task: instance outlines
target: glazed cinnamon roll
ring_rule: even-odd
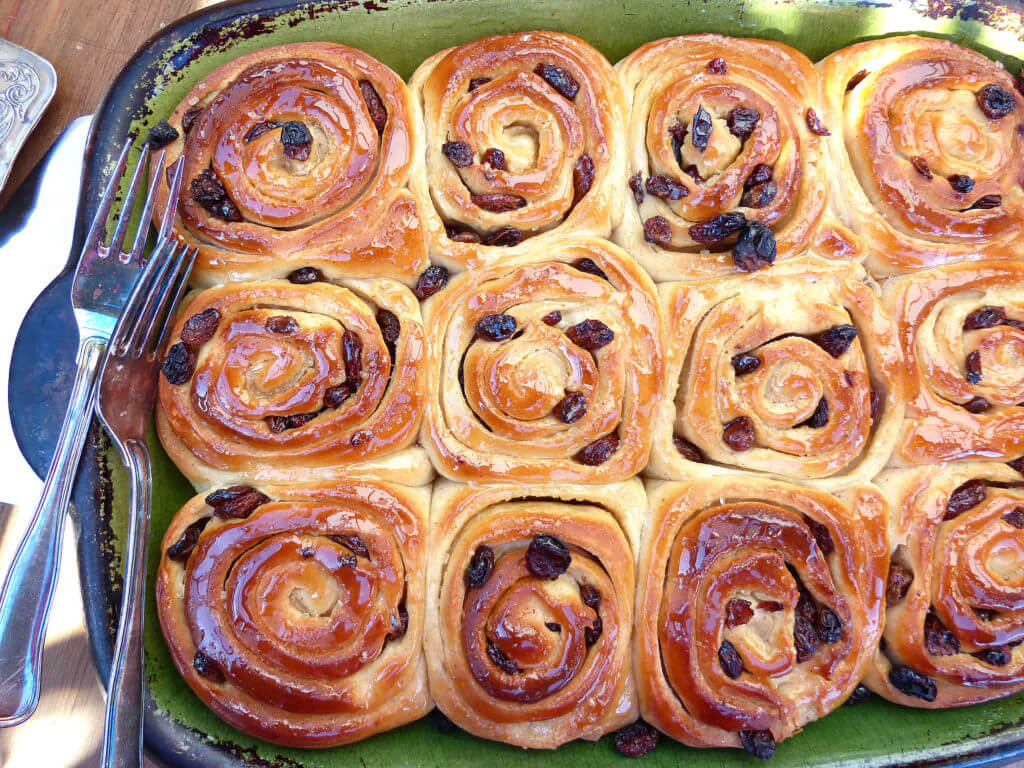
[[[645,464],[650,448],[650,427],[659,396],[662,360],[657,302],[652,282],[630,257],[610,243],[595,239],[556,242],[518,266],[497,264],[457,276],[446,289],[423,305],[429,338],[428,402],[421,438],[439,472],[455,480],[611,482],[635,475]]]
[[[833,226],[819,233],[826,208],[828,167],[825,143],[832,128],[823,119],[819,78],[812,63],[801,53],[781,43],[704,34],[657,40],[638,49],[616,65],[626,91],[628,167],[626,183],[629,189],[622,222],[614,237],[659,281],[709,277],[739,270],[753,271],[807,250],[819,236],[831,256],[860,257],[859,244]]]
[[[864,683],[886,698],[911,707],[938,708],[980,703],[1024,690],[1024,594],[1020,574],[1024,564],[1024,475],[1004,463],[961,463],[911,470],[891,470],[879,476],[878,483],[892,504],[894,523],[886,595],[885,638]]]
[[[235,482],[278,483],[327,481],[342,477],[370,477],[417,485],[429,482],[433,474],[424,450],[414,445],[423,410],[425,344],[418,304],[409,290],[393,280],[376,280],[296,285],[283,281],[230,284],[195,293],[184,302],[172,331],[160,378],[156,419],[159,439],[172,460],[198,489]]]
[[[313,266],[333,278],[390,276],[410,284],[429,265],[421,218],[407,183],[420,140],[406,87],[396,74],[369,55],[346,46],[321,42],[291,44],[254,51],[217,68],[192,88],[167,121],[175,137],[164,152],[165,167],[185,156],[182,195],[173,226],[178,238],[199,249],[192,281],[203,286],[239,280],[282,278],[295,270]],[[161,182],[156,210],[161,213],[168,186]]]
[[[959,459],[1015,460],[1024,456],[1024,264],[1009,262],[987,262],[942,266],[888,282],[882,296],[897,321],[909,384],[907,418],[894,460],[899,464],[924,465]]]
[[[882,627],[887,548],[888,506],[876,487],[865,485],[850,488],[839,497],[774,480],[744,474],[725,478],[700,473],[685,483],[653,483],[648,486],[650,516],[641,549],[634,648],[634,661],[642,717],[673,738],[696,747],[742,747],[760,759],[771,757],[777,743],[799,731],[803,725],[827,714],[848,698],[873,658]]]
[[[233,486],[191,499],[173,519],[164,537],[156,587],[159,621],[174,663],[189,686],[215,713],[241,731],[278,744],[302,747],[326,747],[353,742],[417,719],[431,710],[423,651],[425,533],[430,491],[370,482],[342,481],[326,486]]]
[[[457,269],[513,258],[521,244],[537,241],[548,243],[552,235],[587,234],[607,236],[618,219],[624,158],[622,143],[622,93],[615,71],[600,53],[579,38],[558,32],[534,31],[485,38],[437,53],[419,67],[409,83],[414,102],[425,129],[423,163],[413,182],[429,233],[433,256],[449,267]]]
[[[741,469],[790,477],[814,485],[833,489],[869,480],[885,465],[895,445],[904,413],[905,387],[894,323],[866,282],[863,268],[857,263],[804,259],[778,265],[772,271],[689,284],[660,285],[666,328],[666,372],[664,395],[655,419],[654,446],[647,473],[663,479],[682,479],[694,471],[723,475]]]
[[[840,50],[818,64],[824,80],[828,118],[840,140],[829,145],[834,153],[831,205],[837,216],[872,245],[866,264],[874,274],[889,275],[964,259],[1017,258],[1024,256],[1024,133],[1024,98],[1015,88],[1013,78],[1002,66],[973,51],[945,40],[907,36],[868,41]]]
[[[425,646],[431,691],[437,705],[456,725],[478,736],[527,748],[553,748],[577,738],[592,740],[635,719],[637,710],[629,653],[633,611],[635,554],[644,506],[643,486],[636,479],[618,484],[582,487],[564,483],[470,486],[442,481],[436,485],[431,512],[431,558],[428,574]]]

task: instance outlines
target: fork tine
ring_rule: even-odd
[[[169,242],[165,257],[161,259],[158,268],[149,281],[134,307],[134,317],[130,327],[126,331],[121,354],[137,360],[141,355],[138,341],[147,328],[154,323],[158,298],[167,283],[171,282],[176,272],[182,248],[176,242]]]
[[[153,338],[157,325],[153,322],[141,344],[143,352],[149,351],[158,354],[167,341],[176,316],[176,311],[187,289],[190,275],[198,252],[196,248],[186,250],[174,290],[169,292],[170,300],[163,302],[165,312],[161,330],[154,346],[149,346]]]
[[[169,236],[174,223],[182,180],[185,157],[180,157],[173,166],[172,177],[169,183],[169,195],[163,213],[158,239],[163,240]]]
[[[113,331],[108,347],[112,355],[124,355],[125,340],[138,315],[141,299],[151,285],[159,268],[165,266],[167,259],[162,257],[169,249],[173,249],[173,243],[163,242],[158,245],[151,255],[149,260],[139,275],[127,299]]]
[[[132,145],[132,140],[128,138],[111,173],[84,241],[83,251],[99,244],[108,218],[116,191],[121,181],[129,152]]]
[[[155,194],[160,178],[166,150],[161,150],[156,156],[151,164],[153,171],[150,175],[147,191],[142,212],[140,216],[135,235],[129,254],[128,262],[134,262],[139,261],[147,238],[155,203]]]
[[[121,258],[121,252],[128,226],[134,211],[135,202],[142,177],[145,171],[146,163],[149,154],[150,148],[148,143],[144,145],[138,161],[132,173],[131,179],[121,209],[115,229],[108,246],[110,252]]]

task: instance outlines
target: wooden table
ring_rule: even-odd
[[[93,112],[108,85],[136,48],[165,24],[185,14],[213,4],[218,0],[0,0],[0,36],[46,57],[57,70],[58,90],[49,108],[16,161],[4,192],[0,197],[0,208],[74,116]],[[85,631],[72,537],[69,529],[64,545],[61,576],[51,615],[45,654],[40,707],[30,720],[18,727],[0,731],[0,766],[7,768],[96,768],[104,715],[102,689],[92,663]],[[0,574],[5,570],[32,510],[25,508],[13,508],[0,503]],[[146,768],[157,768],[147,760]]]

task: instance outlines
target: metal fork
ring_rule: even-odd
[[[131,140],[127,141],[113,169],[88,232],[73,281],[71,298],[79,334],[77,371],[62,427],[38,506],[17,551],[0,594],[0,727],[20,724],[34,712],[38,702],[41,659],[47,621],[59,567],[63,526],[77,467],[95,402],[97,369],[115,323],[143,269],[142,255],[155,205],[155,193],[161,174],[153,174],[135,235],[126,251],[123,247],[150,151],[145,145],[131,179],[109,244],[104,244],[105,226],[128,161]],[[182,171],[180,159],[173,172],[160,238],[165,240],[172,223]]]
[[[153,412],[161,351],[170,332],[174,311],[185,292],[196,250],[164,242],[161,251],[153,255],[114,332],[101,370],[97,410],[102,422],[127,467],[131,481],[129,529],[120,619],[108,688],[101,768],[137,768],[141,763],[141,741],[143,706],[143,660],[142,645],[143,615],[151,501],[150,462],[144,434]]]

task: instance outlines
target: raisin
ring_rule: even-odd
[[[580,271],[608,280],[607,275],[594,260],[586,257],[584,257],[573,263],[573,266]]]
[[[814,429],[821,429],[828,425],[829,417],[829,411],[827,399],[822,397],[819,401],[813,413],[808,419],[798,426],[805,426]]]
[[[744,183],[744,189],[749,190],[756,186],[762,185],[772,180],[773,174],[773,169],[769,165],[762,163],[758,163],[753,169],[747,178]]]
[[[386,125],[388,117],[388,112],[378,92],[372,83],[366,79],[359,82],[360,91],[370,117],[375,126],[378,134],[382,134]]]
[[[704,463],[704,456],[698,447],[684,438],[678,435],[673,435],[673,443],[676,449],[684,459],[694,462],[700,463]]]
[[[1005,309],[1003,307],[986,305],[979,308],[971,312],[965,319],[963,326],[964,330],[974,330],[990,328],[1005,323],[1006,319]]]
[[[718,57],[708,62],[706,68],[709,73],[723,75],[727,73],[727,65],[723,57]]]
[[[358,557],[369,558],[370,554],[366,544],[358,534],[336,534],[328,537],[333,541],[345,547]]]
[[[755,355],[747,353],[743,353],[732,356],[731,363],[736,375],[744,375],[752,372],[758,369],[762,363],[761,359]]]
[[[300,551],[300,556],[304,558],[311,558],[315,554],[315,550],[311,547],[307,546],[308,547],[303,547]]]
[[[637,205],[642,204],[645,195],[643,185],[642,174],[638,173],[630,177],[628,181],[628,185],[633,195],[635,201]]]
[[[280,137],[285,157],[289,159],[304,162],[309,159],[312,145],[312,136],[306,125],[299,121],[288,121],[282,125]]]
[[[201,651],[197,650],[194,655],[193,663],[193,667],[199,675],[213,683],[221,683],[225,682],[225,677],[221,668],[214,660]]]
[[[1024,457],[1022,457],[1006,463],[1017,472],[1024,474]]]
[[[969,194],[973,189],[975,185],[975,181],[971,177],[960,174],[955,174],[948,177],[951,188],[956,192],[962,194]]]
[[[324,275],[319,269],[312,267],[302,267],[291,272],[286,278],[293,284],[304,285],[310,284],[324,280]]]
[[[182,129],[186,135],[190,133],[195,124],[202,112],[202,108],[198,106],[191,107],[183,114],[181,123]]]
[[[740,416],[728,422],[724,428],[722,438],[725,443],[732,449],[736,451],[745,451],[753,447],[755,440],[755,435],[753,422],[747,416]]]
[[[442,734],[449,734],[454,733],[460,729],[439,709],[436,708],[430,711],[430,719],[435,729]]]
[[[499,313],[493,313],[483,316],[476,324],[476,332],[477,336],[489,341],[502,341],[511,337],[517,330],[516,318],[510,315]]]
[[[860,70],[853,75],[847,83],[846,90],[848,92],[855,88],[858,85],[867,77],[868,73],[866,70]]]
[[[688,195],[688,189],[682,184],[668,176],[660,175],[648,177],[645,185],[647,193],[662,199],[674,200],[678,200]]]
[[[966,381],[970,384],[977,384],[981,382],[982,378],[982,373],[980,352],[976,350],[967,355],[965,359]]]
[[[464,583],[467,588],[478,588],[484,586],[492,571],[494,563],[494,556],[493,551],[488,545],[479,545],[475,551],[464,573]]]
[[[780,601],[760,601],[758,604],[758,608],[767,612],[777,612],[782,610],[784,606]]]
[[[488,148],[483,154],[481,158],[481,162],[490,166],[495,170],[500,171],[506,169],[506,159],[502,150],[495,148]]]
[[[888,674],[888,678],[891,684],[899,691],[905,695],[921,699],[928,702],[934,701],[937,696],[937,688],[934,682],[927,676],[906,666],[900,665],[893,665]]]
[[[588,155],[582,155],[574,165],[573,174],[574,198],[574,205],[580,201],[587,193],[591,188],[596,172],[595,164],[592,158]]]
[[[958,654],[961,649],[959,641],[954,634],[939,618],[932,608],[927,615],[924,628],[926,649],[932,656],[948,656]]]
[[[545,627],[551,631],[555,633],[561,633],[561,625],[555,622],[545,622]]]
[[[240,212],[228,196],[227,192],[221,181],[214,171],[208,168],[193,178],[190,183],[191,198],[212,216],[227,221],[241,221],[242,217]]]
[[[776,750],[776,743],[772,734],[769,730],[743,730],[738,733],[743,749],[757,759],[764,760],[772,758]]]
[[[844,324],[832,327],[807,338],[819,346],[834,358],[839,358],[849,349],[859,333],[854,325]]]
[[[267,319],[265,325],[268,331],[278,334],[291,334],[299,331],[299,326],[297,322],[293,317],[285,315],[276,315]]]
[[[1012,659],[1012,654],[1009,646],[1004,646],[985,650],[971,654],[976,658],[987,664],[997,667],[1003,667],[1010,663]]]
[[[376,321],[381,331],[383,340],[393,359],[395,354],[395,350],[400,337],[401,327],[400,322],[394,313],[386,309],[379,309],[376,314]]]
[[[796,616],[794,622],[794,645],[796,652],[796,660],[799,664],[811,658],[818,648],[820,643],[820,639],[814,625],[811,620],[804,616]]]
[[[368,442],[373,436],[371,432],[367,430],[357,430],[350,438],[350,444],[354,447],[360,447]]]
[[[756,185],[745,190],[741,196],[740,205],[745,207],[754,208],[763,208],[770,204],[774,199],[777,193],[777,186],[771,181],[765,183]]]
[[[471,202],[475,205],[487,211],[495,213],[502,213],[518,209],[527,205],[527,200],[521,196],[507,193],[491,193],[493,194],[473,195],[470,196]]]
[[[404,637],[408,630],[409,618],[407,610],[404,604],[398,607],[397,615],[392,617],[392,630],[387,636],[387,641],[396,641]]]
[[[491,661],[500,669],[508,674],[514,674],[520,671],[518,666],[503,652],[491,641],[488,639],[486,645],[487,654]]]
[[[728,678],[732,679],[736,679],[740,676],[744,669],[742,660],[738,652],[728,639],[723,641],[718,651],[718,658],[723,671]]]
[[[972,607],[972,610],[980,621],[990,622],[996,619],[999,614],[995,611],[976,607]]]
[[[745,141],[753,132],[760,119],[761,115],[756,109],[740,106],[732,109],[727,116],[727,123],[730,133],[735,136],[741,141]]]
[[[196,360],[194,352],[184,343],[175,343],[169,348],[162,364],[161,369],[167,381],[173,385],[179,385],[188,381],[192,376],[195,370]]]
[[[324,406],[328,408],[338,407],[355,393],[355,389],[351,383],[347,382],[333,386],[325,390],[324,399]]]
[[[754,272],[764,267],[774,263],[777,253],[777,247],[774,235],[771,229],[759,221],[750,221],[745,223],[739,233],[737,241],[732,250],[733,262],[744,272]]]
[[[279,434],[285,431],[288,426],[287,418],[279,416],[270,416],[265,418],[265,421],[269,430],[273,434]]]
[[[800,594],[796,608],[796,615],[804,618],[813,623],[817,621],[818,613],[817,605],[811,596],[801,584],[799,584]]]
[[[829,529],[825,524],[806,516],[805,515],[804,520],[823,555],[828,556],[834,551],[834,544]]]
[[[471,148],[467,143],[460,141],[450,141],[442,144],[441,151],[455,167],[467,167],[473,164],[473,152]]]
[[[963,210],[967,211],[974,210],[985,210],[997,208],[1002,204],[1002,196],[995,194],[989,194],[981,197],[970,206]]]
[[[808,108],[805,113],[805,119],[808,129],[813,133],[820,136],[828,136],[832,134],[822,122],[813,108]]]
[[[695,182],[700,183],[704,181],[699,172],[696,165],[690,164],[683,168],[683,172],[693,178]]]
[[[205,496],[205,503],[213,509],[215,515],[222,519],[242,519],[248,517],[260,506],[270,501],[269,497],[251,486],[243,485],[238,485],[227,488],[217,490]]]
[[[571,424],[583,418],[587,411],[587,405],[586,398],[579,392],[570,392],[558,403],[554,410],[555,417],[564,423]]]
[[[547,325],[554,326],[561,322],[562,316],[560,311],[555,310],[547,314],[541,318],[541,321]]]
[[[568,569],[571,563],[571,554],[569,548],[556,537],[542,533],[534,536],[525,554],[525,563],[528,571],[534,576],[541,579],[554,580]]]
[[[595,644],[600,637],[603,631],[603,623],[600,617],[596,617],[593,624],[591,626],[584,629],[584,637],[586,646],[589,647]]]
[[[882,401],[881,397],[876,389],[872,386],[869,391],[869,410],[872,421],[876,420],[880,412]]]
[[[506,226],[497,230],[483,241],[487,245],[509,247],[517,245],[522,241],[523,237],[522,232],[517,228],[510,226]]]
[[[491,78],[487,77],[476,77],[478,78],[473,78],[469,81],[468,90],[470,92],[474,91],[481,86],[491,81]]]
[[[979,478],[975,478],[960,485],[951,493],[947,503],[944,520],[951,520],[968,510],[980,504],[987,496],[987,487],[985,481]]]
[[[212,340],[221,319],[221,313],[215,308],[209,308],[188,318],[181,329],[181,341],[187,345],[194,348]]]
[[[613,744],[616,751],[629,758],[642,758],[649,754],[657,747],[660,736],[659,732],[645,722],[639,720],[615,732],[613,739]]]
[[[872,691],[863,684],[858,683],[844,703],[845,705],[856,706],[865,703],[872,698]]]
[[[415,285],[413,291],[417,298],[421,299],[425,299],[437,293],[445,287],[449,279],[449,272],[447,268],[439,265],[431,265],[419,276]]]
[[[926,159],[920,156],[915,156],[910,159],[910,161],[917,172],[926,179],[930,180],[934,177]]]
[[[588,466],[597,466],[604,463],[618,450],[619,444],[619,439],[617,435],[613,433],[596,440],[583,448],[576,455],[577,460]]]
[[[342,349],[346,375],[346,381],[354,384],[358,382],[361,377],[362,359],[362,345],[360,337],[353,330],[346,330],[342,336]]]
[[[821,642],[827,644],[833,644],[839,641],[842,634],[843,626],[842,620],[834,610],[828,607],[822,607],[819,611],[816,626],[816,631]]]
[[[580,585],[580,595],[583,602],[586,606],[596,610],[600,607],[602,601],[600,593],[596,588],[589,584],[584,583]]]
[[[712,131],[713,127],[713,123],[710,113],[705,109],[703,105],[700,105],[693,119],[692,126],[692,143],[695,148],[702,153],[707,149]]]
[[[180,136],[179,132],[175,129],[165,120],[159,120],[150,130],[148,136],[148,142],[153,149],[160,149],[165,147],[175,141]]]
[[[588,351],[594,352],[612,342],[614,338],[614,332],[600,320],[587,319],[569,328],[566,332],[567,337],[576,345]]]
[[[481,243],[481,238],[477,233],[468,229],[464,229],[450,225],[445,225],[446,236],[450,239],[456,242],[469,243]]]
[[[663,216],[657,215],[646,219],[643,226],[645,241],[657,245],[665,247],[671,244],[672,236],[671,224]]]
[[[976,94],[977,101],[983,113],[990,119],[1000,119],[1010,114],[1016,107],[1016,102],[1013,94],[996,84],[989,84],[982,87]]]
[[[185,562],[198,542],[200,535],[210,521],[211,517],[203,517],[196,520],[187,527],[177,541],[168,548],[165,553],[169,559],[181,562]]]
[[[977,414],[982,413],[990,409],[991,405],[987,400],[979,396],[976,396],[961,406],[970,413]]]
[[[274,130],[282,126],[275,121],[265,120],[253,125],[245,135],[243,139],[244,143],[249,143]]]
[[[726,606],[725,615],[725,628],[732,628],[746,624],[753,617],[754,612],[749,601],[741,599],[729,599],[729,601]]]
[[[701,223],[690,226],[688,231],[690,236],[695,242],[703,244],[715,244],[740,231],[748,221],[742,213],[736,212],[728,212],[716,216]]]
[[[570,73],[558,66],[544,63],[535,66],[534,73],[541,77],[559,93],[570,101],[574,100],[579,90],[579,85]]]
[[[905,598],[914,579],[913,572],[905,566],[891,561],[887,578],[885,597],[887,607],[895,606]]]
[[[1017,529],[1024,529],[1024,506],[1016,507],[1001,518],[1003,521]]]
[[[688,130],[686,126],[677,120],[668,130],[670,135],[673,154],[677,165],[682,166],[682,159],[681,152]]]

